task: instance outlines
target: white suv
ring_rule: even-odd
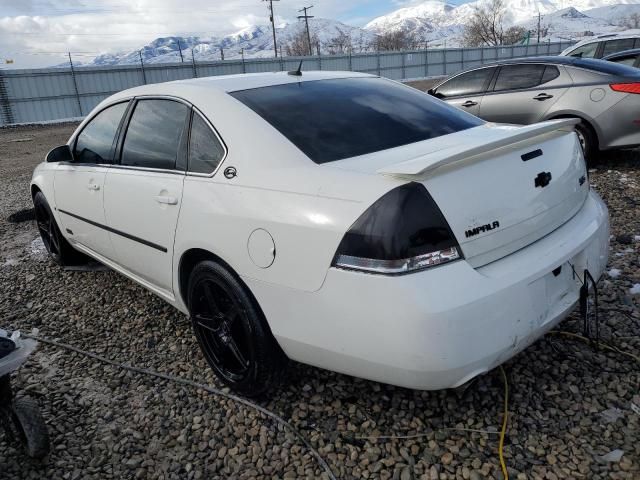
[[[640,48],[640,29],[635,32],[637,33],[609,34],[600,35],[580,42],[566,49],[559,54],[562,56],[568,56],[599,59],[611,54],[635,48]]]

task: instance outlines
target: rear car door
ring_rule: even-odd
[[[561,67],[555,65],[531,64],[502,65],[498,72],[492,86],[483,98],[479,113],[480,117],[488,121],[500,123],[528,124],[540,121],[551,107],[567,90],[570,81]]]
[[[122,135],[116,156],[120,160],[108,172],[105,183],[104,205],[116,262],[131,273],[166,293],[171,294],[172,286],[172,261],[175,233],[182,197],[186,166],[186,149],[191,106],[175,99],[142,97],[136,100],[129,117],[127,128]]]
[[[474,115],[478,115],[479,110],[483,97],[485,91],[490,83],[495,67],[485,67],[463,73],[452,78],[446,81],[433,90],[432,94],[448,103]]]
[[[112,258],[112,250],[108,232],[105,228],[106,223],[103,205],[103,197],[106,172],[112,163],[116,137],[129,102],[125,101],[109,106],[102,110],[89,121],[75,138],[71,146],[74,159],[73,163],[60,163],[56,169],[54,181],[55,202],[63,228],[72,242],[82,245],[107,258]]]

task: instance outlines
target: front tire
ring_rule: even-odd
[[[54,262],[61,266],[78,264],[86,260],[82,253],[75,250],[64,237],[60,231],[47,200],[42,192],[37,192],[34,196],[33,200],[37,227],[45,247],[51,258]]]
[[[213,261],[203,261],[195,266],[189,278],[188,289],[188,306],[195,335],[207,361],[221,381],[237,392],[250,397],[258,396],[277,385],[286,362],[286,357],[274,338],[260,309],[252,295],[236,276],[223,266]]]

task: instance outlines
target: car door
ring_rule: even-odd
[[[488,121],[500,123],[528,124],[540,121],[551,107],[567,90],[571,82],[563,73],[557,65],[533,64],[527,63],[501,66],[492,85],[483,98],[479,113],[480,117]]]
[[[176,99],[145,97],[136,100],[127,121],[127,127],[121,136],[116,156],[119,161],[108,171],[105,182],[104,201],[106,220],[114,250],[115,261],[122,267],[140,279],[170,295],[172,290],[172,261],[175,233],[182,197],[186,165],[186,149],[190,106]]]
[[[70,163],[65,162],[58,165],[54,177],[54,186],[55,204],[58,211],[62,229],[73,243],[77,243],[107,258],[111,258],[113,253],[108,231],[104,228],[106,224],[103,203],[104,185],[107,170],[112,162],[116,137],[129,102],[125,101],[107,107],[95,115],[74,138],[71,145],[74,161]]]
[[[431,94],[462,110],[472,114],[477,115],[482,101],[483,95],[491,80],[495,67],[484,67],[459,74],[447,80],[431,91]]]

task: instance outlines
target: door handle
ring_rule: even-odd
[[[87,187],[89,190],[96,191],[100,190],[100,186],[99,185],[94,183],[91,183],[87,185]]]
[[[460,105],[463,107],[471,107],[476,105],[479,103],[469,100],[464,103]]]
[[[155,199],[158,203],[162,204],[175,205],[178,203],[178,199],[176,197],[159,195],[155,197]]]
[[[543,101],[554,97],[551,95],[544,93],[542,93],[532,98],[535,100],[542,101]]]

